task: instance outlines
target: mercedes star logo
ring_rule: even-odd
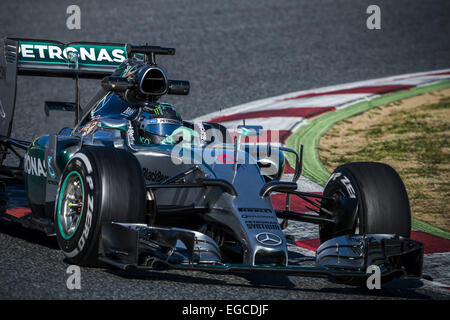
[[[256,235],[256,240],[262,244],[268,246],[277,246],[281,244],[283,242],[281,238],[275,234],[271,233],[263,232],[265,233],[260,233]]]

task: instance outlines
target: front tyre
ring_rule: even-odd
[[[347,197],[356,198],[358,205],[357,219],[351,222],[353,229],[350,233],[357,234],[394,234],[410,238],[411,228],[411,218],[410,207],[407,193],[404,185],[400,177],[394,169],[387,164],[371,162],[355,162],[339,166],[332,174],[322,194],[326,197],[342,196]],[[334,225],[330,224],[321,225],[319,230],[321,243],[332,238],[343,235],[337,231]],[[332,203],[324,200],[322,206],[333,212]],[[351,219],[351,217],[340,217],[343,219]]]
[[[321,243],[335,237],[347,234],[394,234],[409,238],[411,231],[411,218],[409,202],[405,187],[400,177],[393,168],[386,164],[371,162],[356,162],[342,165],[335,170],[328,181],[323,193],[324,197],[345,197],[356,198],[358,205],[356,218],[350,215],[339,217],[339,219],[344,219],[343,224],[353,226],[352,230],[338,231],[335,224],[325,224],[320,226],[319,231]],[[345,277],[336,277],[337,282],[359,286],[366,286],[366,277]],[[323,200],[322,206],[333,212],[333,201]],[[382,283],[387,282],[397,276],[393,274],[382,278]]]
[[[55,214],[54,218],[57,240],[69,263],[80,265],[92,266],[97,265],[98,247],[102,223],[114,222],[145,223],[145,187],[140,164],[132,154],[123,150],[104,147],[86,147],[74,155],[66,166],[59,184],[55,206]]]

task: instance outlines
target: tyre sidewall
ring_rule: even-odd
[[[357,199],[358,205],[357,217],[354,222],[354,232],[357,223],[359,220],[359,230],[358,234],[396,234],[405,237],[410,237],[411,225],[411,216],[409,202],[407,192],[403,182],[398,174],[393,168],[386,164],[374,162],[356,162],[343,165],[336,169],[330,178],[324,190],[324,196],[331,197],[337,192],[344,196]],[[321,226],[320,231],[321,240],[325,240],[343,234],[335,234],[333,225],[328,224]],[[324,202],[325,208],[328,202]]]
[[[99,227],[98,225],[102,218],[97,216],[102,213],[99,208],[102,190],[99,185],[98,171],[94,162],[90,160],[88,154],[79,151],[69,162],[64,171],[58,188],[55,206],[55,227],[57,239],[60,247],[70,262],[75,263],[86,260],[86,257],[91,255],[92,251],[98,241],[95,236]],[[59,199],[63,190],[61,190],[64,181],[69,174],[74,171],[80,175],[84,189],[84,201],[79,224],[74,234],[69,239],[65,239],[61,233],[62,233],[58,218],[59,212]]]
[[[357,220],[359,219],[359,233],[365,233],[364,227],[366,219],[364,215],[365,209],[364,205],[365,205],[361,195],[360,188],[353,174],[346,167],[342,166],[336,169],[330,177],[323,192],[323,197],[331,197],[336,194],[342,195],[342,196],[356,199],[358,203],[358,207]],[[322,242],[336,236],[334,225],[328,224],[318,226],[321,240]],[[353,223],[353,231],[355,230],[357,221],[355,221]]]

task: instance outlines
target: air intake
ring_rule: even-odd
[[[259,250],[256,254],[254,260],[254,264],[257,265],[262,265],[281,266],[285,266],[286,264],[286,255],[284,251],[273,251]]]
[[[153,95],[158,96],[166,94],[168,89],[168,81],[164,71],[158,67],[148,67],[141,70],[139,78],[140,78],[139,84],[139,88],[142,93],[148,95]]]

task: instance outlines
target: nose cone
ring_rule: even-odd
[[[235,169],[233,163],[218,163],[211,166],[218,177],[227,180],[232,183],[237,192],[237,197],[227,197],[228,204],[223,204],[223,207],[229,207],[232,211],[234,218],[233,222],[227,221],[233,224],[233,229],[236,233],[237,239],[241,239],[241,245],[245,248],[244,252],[243,263],[248,264],[257,265],[285,266],[287,263],[287,248],[286,239],[276,216],[270,197],[260,197],[260,190],[264,186],[265,182],[261,175],[257,164],[252,164],[238,165]]]

